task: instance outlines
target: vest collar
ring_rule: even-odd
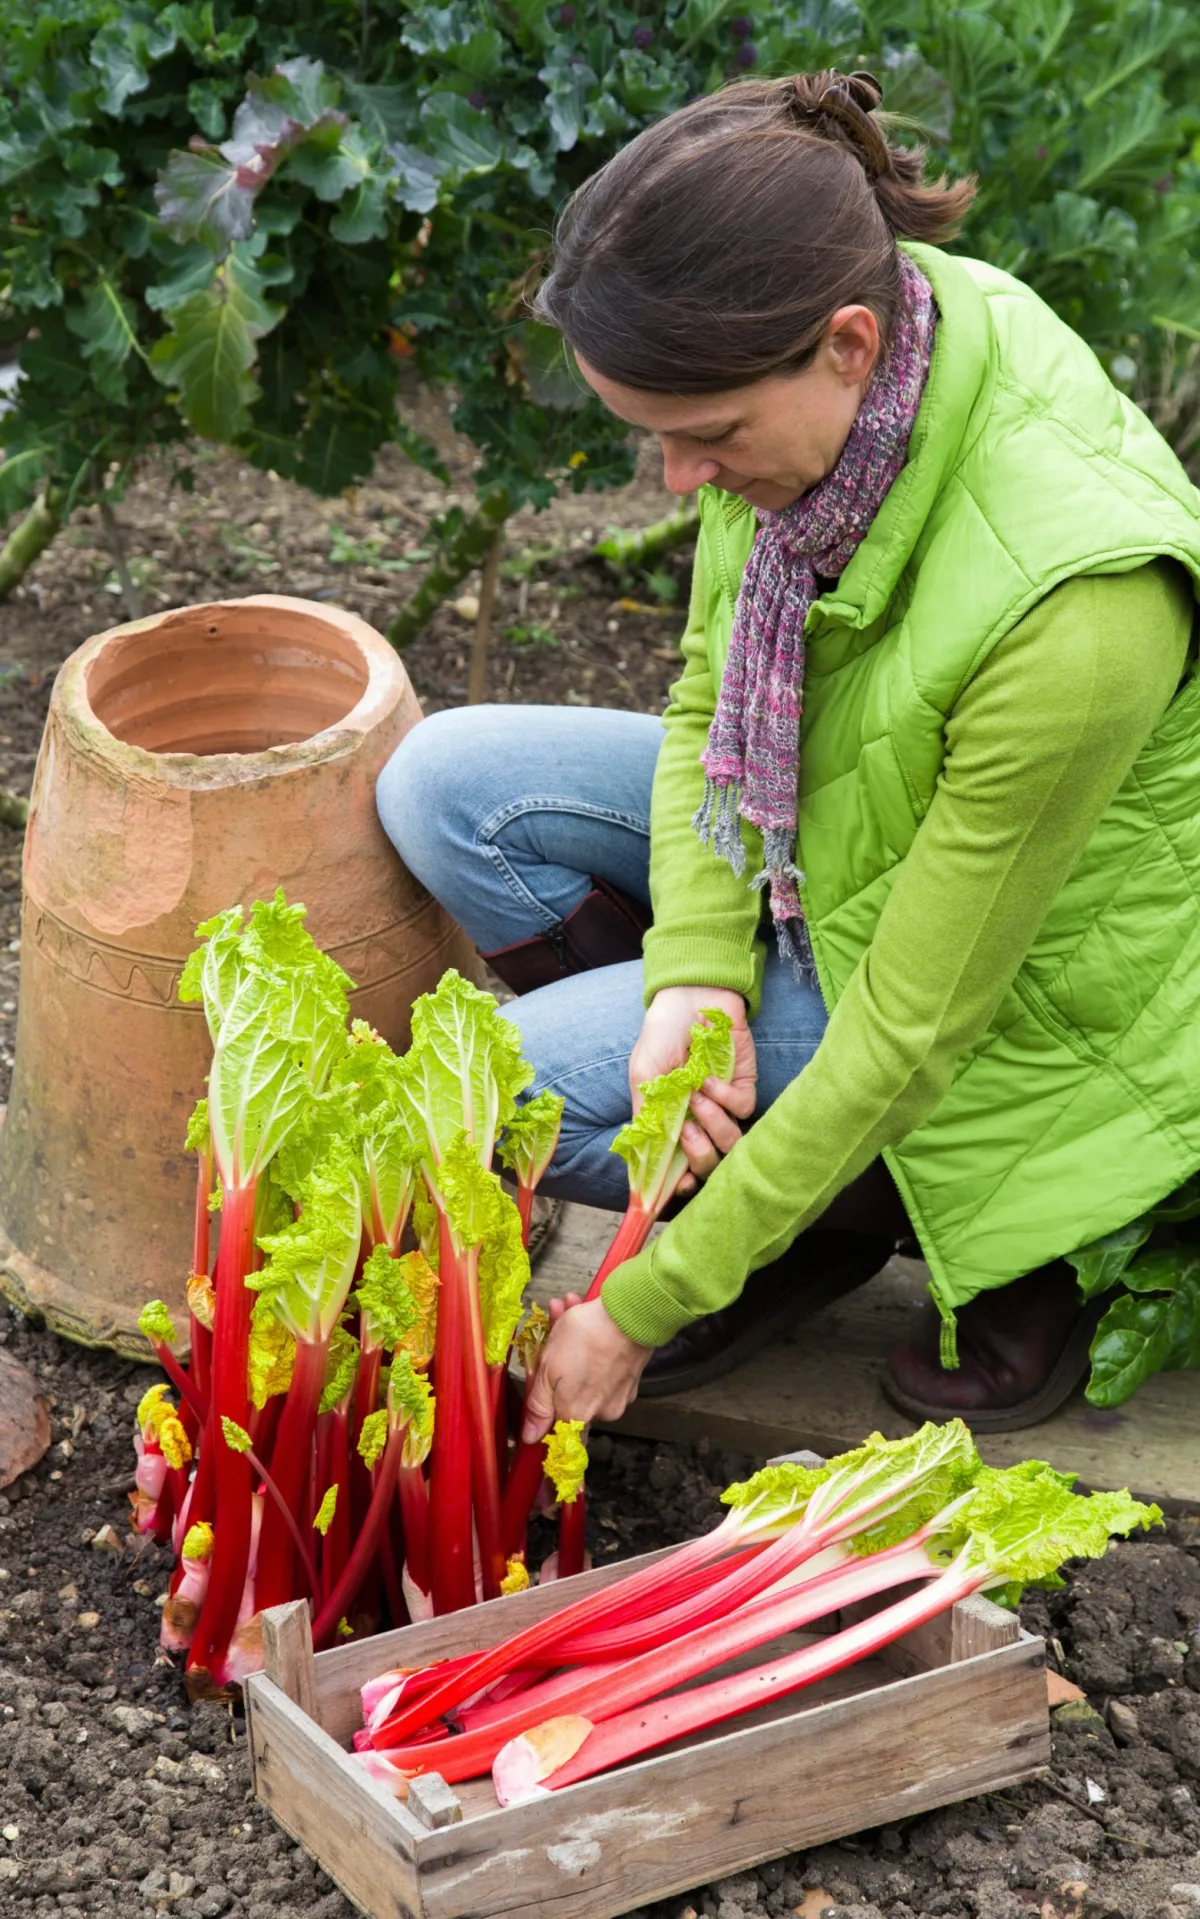
[[[882,615],[915,551],[934,502],[980,430],[990,408],[996,377],[995,353],[985,298],[964,264],[936,248],[908,242],[904,248],[932,283],[939,313],[929,374],[910,442],[908,461],[886,496],[872,525],[834,589],[811,607],[805,632],[815,640],[832,627],[867,628]]]

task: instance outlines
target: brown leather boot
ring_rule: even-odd
[[[783,1256],[751,1275],[740,1296],[727,1307],[692,1322],[652,1356],[642,1374],[638,1389],[639,1397],[662,1396],[695,1387],[726,1375],[800,1321],[871,1280],[893,1254],[895,1243],[893,1236],[814,1228],[802,1233]]]
[[[973,1430],[986,1433],[1021,1429],[1047,1419],[1076,1390],[1088,1372],[1090,1342],[1106,1301],[1081,1304],[1075,1272],[1065,1261],[1057,1261],[977,1297],[957,1312],[958,1369],[946,1371],[940,1362],[941,1317],[935,1304],[926,1306],[912,1339],[891,1353],[880,1381],[890,1403],[917,1421],[962,1417]]]
[[[593,878],[592,889],[578,906],[553,929],[481,957],[516,994],[522,994],[591,969],[641,958],[643,935],[651,923],[651,909],[604,880]]]

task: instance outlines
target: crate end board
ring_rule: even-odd
[[[486,1919],[518,1911],[532,1919],[605,1919],[771,1857],[1014,1783],[1041,1770],[1049,1760],[1049,1731],[1042,1643],[1022,1633],[1014,1642],[882,1684],[876,1689],[714,1735],[522,1806],[479,1813],[431,1832],[355,1764],[337,1742],[270,1681],[257,1677],[247,1687],[258,1797],[372,1919]]]

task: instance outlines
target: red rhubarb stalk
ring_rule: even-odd
[[[328,1342],[298,1338],[292,1381],[280,1415],[272,1455],[272,1485],[275,1496],[264,1512],[259,1548],[255,1599],[259,1610],[286,1602],[294,1596],[294,1543],[299,1537],[298,1519],[301,1512],[312,1453],[318,1406],[324,1385],[328,1355]]]
[[[321,1562],[321,1595],[330,1592],[341,1575],[349,1556],[351,1532],[350,1475],[350,1416],[347,1408],[339,1405],[331,1413],[330,1473],[329,1485],[336,1488],[334,1514],[325,1536]]]
[[[374,1558],[395,1489],[403,1447],[403,1429],[392,1428],[389,1434],[377,1471],[369,1509],[345,1567],[333,1590],[323,1601],[313,1625],[313,1644],[319,1649],[333,1638],[339,1620],[346,1615]]]
[[[1103,1555],[1111,1534],[1162,1521],[1159,1509],[1138,1504],[1125,1492],[1076,1497],[1072,1479],[1039,1462],[1026,1462],[1004,1472],[978,1467],[973,1488],[951,1502],[951,1532],[961,1543],[953,1561],[918,1591],[812,1646],[761,1667],[613,1714],[608,1709],[634,1669],[658,1662],[662,1692],[690,1677],[690,1660],[675,1660],[687,1640],[625,1667],[604,1701],[604,1724],[588,1726],[589,1711],[559,1733],[543,1722],[498,1757],[493,1777],[502,1805],[544,1789],[562,1787],[677,1738],[721,1722],[842,1670],[981,1590],[1046,1582],[1067,1557]],[[732,1655],[743,1638],[736,1618],[709,1632],[715,1663]],[[787,1596],[753,1607],[759,1626],[785,1614]],[[872,1560],[840,1581],[827,1582],[818,1604],[871,1569]],[[900,1570],[905,1553],[879,1554]],[[544,1764],[544,1754],[553,1751],[554,1764]]]
[[[428,1492],[424,1474],[420,1466],[410,1467],[402,1464],[399,1474],[399,1495],[403,1518],[407,1568],[410,1579],[422,1594],[429,1594],[430,1586],[427,1534],[428,1530]]]
[[[430,1461],[429,1562],[430,1589],[436,1613],[443,1614],[475,1603],[471,1525],[471,1456],[470,1423],[464,1383],[467,1327],[465,1288],[458,1255],[446,1216],[441,1213],[439,1248],[439,1306],[434,1378],[438,1404]]]
[[[499,1598],[506,1567],[506,1556],[502,1543],[499,1476],[495,1445],[495,1427],[490,1380],[485,1356],[482,1316],[477,1275],[477,1255],[474,1251],[464,1257],[466,1336],[464,1350],[464,1382],[469,1424],[472,1500],[479,1551],[484,1598]]]
[[[652,1604],[655,1593],[665,1590],[672,1572],[681,1576],[718,1558],[741,1541],[743,1516],[732,1513],[710,1533],[681,1547],[671,1556],[569,1606],[476,1656],[466,1667],[448,1673],[424,1698],[401,1706],[375,1738],[379,1746],[397,1745],[410,1733],[480,1692],[507,1672],[543,1655],[577,1630],[611,1619],[620,1620],[643,1599]]]
[[[252,1257],[256,1191],[252,1185],[225,1191],[218,1258],[213,1343],[213,1394],[202,1446],[215,1454],[214,1508],[218,1516],[208,1586],[189,1652],[188,1670],[207,1669],[219,1684],[224,1677],[218,1666],[236,1625],[249,1559],[251,1533],[251,1470],[248,1460],[229,1446],[220,1422],[228,1418],[244,1429],[248,1418],[247,1353],[254,1296],[244,1283]]]
[[[930,1577],[938,1571],[921,1548],[910,1553],[860,1561],[839,1579],[823,1584],[818,1594],[801,1587],[742,1610],[617,1667],[575,1674],[575,1685],[552,1683],[558,1713],[576,1713],[598,1722],[621,1713],[783,1633],[793,1631],[816,1618],[915,1577]],[[436,1742],[388,1751],[393,1765],[406,1772],[437,1770],[451,1783],[474,1777],[489,1766],[507,1742],[538,1723],[538,1687],[518,1696],[511,1711],[474,1730]]]

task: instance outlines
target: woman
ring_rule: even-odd
[[[379,809],[397,849],[521,996],[511,1009],[539,1079],[566,1097],[563,1135],[546,1190],[601,1205],[623,1204],[624,1167],[606,1152],[638,1082],[679,1062],[698,1013],[721,1006],[736,1023],[734,1078],[697,1094],[685,1138],[694,1192],[650,1248],[614,1272],[597,1301],[560,1312],[546,1349],[529,1430],[558,1417],[615,1417],[635,1393],[714,1375],[814,1306],[868,1278],[909,1233],[929,1262],[934,1308],[886,1374],[889,1397],[916,1417],[962,1413],[980,1430],[1024,1425],[1049,1413],[1083,1377],[1091,1328],[1063,1255],[1136,1217],[1200,1167],[1200,686],[1192,671],[1200,501],[1170,450],[1075,335],[1027,289],[996,269],[940,251],[970,204],[972,184],[924,183],[922,155],[888,146],[871,76],[823,74],[731,86],[648,129],[575,195],[564,212],[539,312],[565,335],[586,381],[618,417],[659,436],[671,490],[701,493],[701,528],[680,676],[663,721],[614,711],[484,708],[441,713],[413,732],[380,778]]]

